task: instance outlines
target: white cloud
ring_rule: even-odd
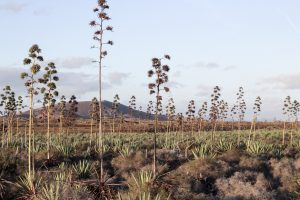
[[[276,88],[281,89],[285,89],[296,90],[300,89],[300,73],[295,73],[297,74],[286,74],[273,77],[270,77],[263,80],[259,82],[259,84],[263,84],[270,85]]]
[[[182,73],[181,71],[175,71],[172,75],[172,77],[178,78],[179,77],[183,74]]]
[[[180,88],[184,87],[184,85],[176,81],[170,81],[166,83],[166,86],[171,88],[169,89],[176,88]]]
[[[233,65],[223,66],[215,62],[205,62],[199,61],[201,62],[198,62],[190,66],[197,68],[212,69],[221,69],[225,71],[227,71],[232,70],[237,68],[237,67]]]
[[[210,95],[212,93],[213,89],[213,88],[212,86],[204,85],[198,85],[197,88],[197,94],[195,95],[203,97],[204,95],[205,97]]]
[[[224,67],[223,71],[224,69],[224,71],[228,71],[236,69],[237,67],[233,65],[229,65],[229,66]]]
[[[60,65],[64,68],[74,69],[75,68],[79,68],[87,66],[92,65],[92,63],[93,59],[88,57],[70,57],[72,58],[61,59],[57,59],[58,64],[62,64]]]
[[[123,81],[127,79],[128,78],[130,74],[129,73],[113,72],[108,74],[108,78],[110,82],[111,85],[122,85]]]
[[[57,83],[58,90],[60,93],[60,95],[70,96],[74,94],[79,98],[83,97],[88,94],[93,92],[97,93],[99,87],[98,84],[98,75],[93,75],[84,73],[76,72],[63,72],[59,73],[58,72],[59,80]],[[20,73],[23,71],[28,71],[25,69],[13,67],[0,67],[0,94],[2,89],[2,88],[9,84],[15,92],[17,96],[21,95],[22,96],[26,95],[26,89],[24,85],[24,81],[20,77]],[[106,82],[103,82],[103,89],[105,90],[111,88],[110,84]],[[38,73],[37,78],[42,75]]]
[[[200,68],[213,69],[220,68],[220,65],[215,62],[207,62],[209,63],[202,62],[198,62],[194,64],[193,67]]]
[[[0,4],[0,11],[6,11],[16,13],[18,13],[24,10],[24,8],[28,5],[26,4],[20,4],[13,2],[7,2],[9,3]]]

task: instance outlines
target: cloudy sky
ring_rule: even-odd
[[[174,97],[178,111],[185,112],[189,100],[194,99],[198,107],[203,101],[208,100],[214,86],[219,85],[222,90],[222,97],[232,105],[236,99],[235,95],[240,85],[245,88],[245,96],[248,107],[247,113],[249,117],[252,112],[251,108],[255,98],[260,95],[263,100],[261,119],[281,119],[281,108],[285,97],[290,94],[293,99],[300,99],[300,15],[299,11],[300,1],[296,0],[254,0],[250,1],[238,0],[188,0],[184,1],[174,0],[154,0],[148,1],[134,0],[118,1],[110,1],[111,8],[109,12],[112,19],[110,23],[114,28],[114,32],[106,35],[105,39],[114,41],[115,45],[108,48],[108,56],[105,61],[105,66],[103,74],[104,84],[104,99],[111,100],[116,92],[120,95],[122,103],[127,104],[131,95],[136,95],[138,104],[145,108],[148,101],[154,98],[149,96],[147,86],[148,81],[147,73],[151,65],[151,58],[155,56],[161,57],[166,53],[171,55],[172,59],[169,63],[171,69],[169,78],[171,91],[165,98]],[[24,86],[18,75],[26,68],[22,65],[22,61],[31,45],[37,43],[42,48],[44,58],[48,61],[55,61],[60,75],[59,91],[68,96],[74,94],[81,100],[88,100],[97,95],[97,66],[91,62],[97,57],[97,52],[89,48],[94,44],[92,38],[93,29],[87,24],[95,18],[92,10],[97,0],[50,0],[0,0],[0,52],[1,56],[0,71],[0,87],[10,84],[18,94],[24,95]]]

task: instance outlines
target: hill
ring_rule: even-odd
[[[134,110],[132,112],[130,111],[128,106],[121,104],[119,104],[118,110],[117,112],[117,116],[122,116],[125,118],[135,118],[146,119],[147,117],[147,113],[142,111]],[[90,117],[89,114],[89,112],[91,101],[79,101],[78,104],[78,110],[77,114],[78,118],[81,118],[86,119]],[[104,100],[103,102],[102,100],[102,104],[104,112],[104,117],[111,117],[112,115],[112,102]],[[42,111],[42,108],[38,108],[34,109],[35,116],[40,116]],[[27,118],[29,114],[29,111],[27,111],[23,113],[23,117]],[[151,115],[150,118],[153,119],[154,119],[154,115]],[[57,107],[55,107],[55,110],[57,110]],[[56,115],[58,115],[58,112],[56,112]],[[68,108],[68,104],[67,102],[67,106]]]

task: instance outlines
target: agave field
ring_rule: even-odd
[[[95,133],[91,136],[87,133],[76,133],[64,134],[60,137],[56,134],[51,137],[51,148],[50,159],[47,159],[47,138],[45,134],[36,134],[34,147],[32,151],[33,155],[31,176],[28,172],[28,146],[24,136],[13,137],[12,141],[3,144],[1,154],[1,194],[4,199],[105,199],[242,199],[297,199],[300,186],[300,178],[298,174],[300,169],[300,161],[299,157],[300,143],[281,145],[281,138],[282,131],[276,130],[257,130],[256,140],[249,139],[249,130],[237,131],[216,131],[213,142],[211,138],[211,131],[205,131],[193,133],[189,131],[185,132],[166,132],[157,134],[156,155],[156,175],[153,171],[153,138],[151,133],[110,133],[105,135],[103,146],[103,164],[100,163],[101,150],[97,146]],[[103,169],[103,182],[100,181],[101,166]],[[296,134],[293,141],[300,141],[300,137]],[[237,142],[239,136],[239,146]]]
[[[60,200],[75,199],[128,200],[168,200],[201,199],[205,200],[232,199],[261,200],[282,199],[300,199],[300,137],[298,117],[300,109],[300,103],[288,95],[282,102],[282,113],[284,117],[281,121],[271,122],[261,122],[260,116],[264,100],[258,95],[253,103],[246,104],[244,88],[239,86],[234,102],[226,102],[223,98],[221,88],[216,85],[211,92],[210,101],[204,102],[190,99],[185,112],[176,112],[175,99],[165,97],[173,89],[168,87],[171,56],[167,54],[153,58],[145,70],[148,80],[149,102],[146,110],[137,104],[135,94],[129,99],[126,112],[120,110],[120,97],[117,93],[109,106],[104,106],[102,71],[108,48],[113,45],[113,41],[104,39],[106,35],[113,31],[113,27],[109,25],[110,18],[108,14],[109,6],[107,0],[97,0],[97,6],[92,10],[96,17],[89,24],[94,31],[93,38],[95,45],[91,48],[100,54],[94,61],[99,67],[99,90],[99,95],[91,100],[89,106],[88,117],[82,117],[78,114],[79,104],[75,94],[67,98],[57,86],[60,76],[60,70],[54,62],[46,63],[40,46],[35,44],[30,47],[28,53],[24,52],[23,70],[20,74],[27,95],[18,95],[10,85],[4,86],[0,94],[0,149],[0,199]],[[250,120],[245,120],[246,108],[251,114]]]

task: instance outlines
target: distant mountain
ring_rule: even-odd
[[[137,118],[146,119],[147,117],[147,113],[142,111],[134,110],[131,116],[131,113],[128,106],[122,105],[124,104],[119,104],[117,115],[122,115],[126,118]],[[78,102],[78,110],[77,114],[82,118],[89,118],[89,112],[91,101],[82,101]],[[103,108],[105,117],[111,117],[112,115],[112,107],[113,103],[109,101],[104,100],[102,103]],[[150,116],[153,117],[153,116],[154,115]]]
[[[119,116],[123,115],[124,118],[137,118],[146,119],[147,117],[147,113],[142,111],[134,110],[132,113],[129,109],[129,107],[122,104],[119,104],[118,110],[117,112],[117,116]],[[78,110],[77,114],[79,118],[81,118],[86,119],[90,117],[89,114],[89,112],[91,101],[79,101],[78,104]],[[102,104],[104,112],[104,117],[112,117],[112,102],[103,100],[105,101],[102,101]],[[42,108],[38,108],[34,110],[35,115],[39,116],[42,111]],[[29,114],[29,111],[27,111],[23,113],[23,117],[27,118]],[[151,119],[154,119],[154,115],[151,115]],[[58,113],[59,112],[56,112],[56,116]],[[67,106],[68,108],[68,104],[67,102]]]

